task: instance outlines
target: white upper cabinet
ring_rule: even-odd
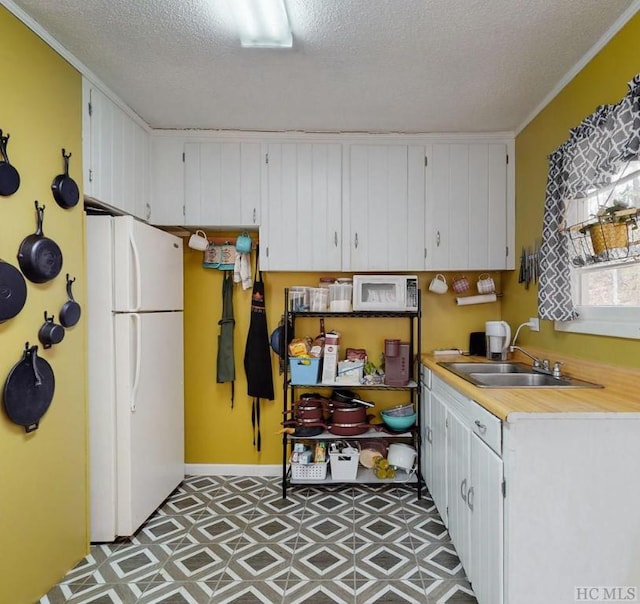
[[[184,145],[185,161],[185,187],[184,191],[185,207],[185,224],[190,226],[235,227],[257,227],[260,223],[262,154],[260,142],[237,142],[189,142]]]
[[[426,238],[427,268],[442,270],[450,269],[499,270],[513,267],[513,258],[508,256],[508,249],[511,243],[511,228],[512,212],[509,208],[507,145],[502,142],[444,143],[437,142],[428,147],[426,222]]]
[[[264,197],[263,216],[260,232],[261,267],[266,270],[286,271],[307,271],[340,270],[342,238],[341,225],[342,191],[342,144],[318,143],[272,143],[267,146],[267,193]]]
[[[185,187],[184,164],[184,154],[185,138],[168,133],[157,131],[151,135],[151,178],[150,223],[161,226],[179,226],[185,224],[185,202],[184,193]]]
[[[146,220],[150,214],[149,197],[150,144],[148,132],[100,90],[83,78],[83,172],[84,194],[98,201]]]
[[[354,144],[349,147],[348,196],[346,218],[348,222],[348,237],[345,243],[343,269],[359,271],[424,270],[425,266],[425,147],[420,145],[382,144]]]

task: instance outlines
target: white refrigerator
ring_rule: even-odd
[[[127,216],[86,215],[87,293],[90,465],[91,542],[112,541],[118,536],[131,536],[184,478],[183,276],[183,247],[181,239]]]

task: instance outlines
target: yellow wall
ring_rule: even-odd
[[[221,315],[222,275],[220,271],[201,268],[202,254],[185,246],[185,350],[186,462],[194,464],[278,464],[281,460],[281,440],[277,434],[282,420],[282,378],[278,374],[278,361],[275,353],[271,353],[276,400],[262,402],[262,452],[258,455],[252,444],[251,419],[251,400],[248,396],[243,361],[250,314],[251,290],[243,291],[239,284],[234,287],[236,390],[234,410],[230,405],[230,384],[216,384],[217,323]],[[423,298],[422,344],[425,351],[446,347],[467,348],[469,331],[484,331],[484,321],[500,318],[500,302],[460,307],[455,304],[455,294],[450,291],[443,296],[425,292],[434,273],[421,273],[419,277]],[[343,346],[366,348],[371,359],[377,363],[385,338],[408,338],[408,321],[391,320],[339,319],[326,318],[325,330],[337,329],[341,334]],[[269,335],[277,327],[283,312],[284,288],[296,285],[317,286],[321,273],[264,273]],[[295,327],[298,334],[316,336],[320,331],[319,319],[300,319]],[[397,392],[383,396],[376,392],[374,400],[383,406],[406,401],[407,393]],[[479,273],[466,272],[474,285]],[[491,273],[500,289],[500,273]]]
[[[0,197],[0,258],[17,265],[16,254],[22,239],[36,230],[34,199],[46,205],[44,232],[59,244],[64,258],[62,274],[48,283],[38,285],[27,281],[28,295],[26,306],[17,317],[0,325],[0,378],[1,382],[20,358],[26,341],[38,345],[37,335],[45,310],[57,315],[66,298],[64,274],[68,272],[78,278],[73,290],[81,305],[84,299],[84,243],[82,203],[70,210],[61,209],[53,199],[50,188],[53,177],[62,171],[61,147],[72,153],[70,172],[81,188],[81,79],[79,74],[5,9],[0,7],[0,45],[3,63],[0,73],[0,128],[11,135],[7,151],[12,164],[19,170],[22,182],[19,190],[11,197]],[[3,408],[0,414],[0,603],[15,604],[35,602],[88,552],[87,497],[87,454],[85,392],[85,327],[82,319],[79,324],[67,330],[62,344],[40,353],[53,367],[56,383],[54,399],[38,430],[30,434],[8,420]]]
[[[627,93],[626,83],[640,71],[640,55],[637,50],[640,37],[640,13],[637,13],[611,41],[516,138],[516,250],[519,254],[522,245],[530,245],[541,235],[544,198],[548,167],[547,156],[569,137],[569,129],[576,126],[599,105],[616,102]],[[640,367],[640,348],[637,340],[555,332],[551,321],[542,321],[540,333],[531,333],[526,328],[522,330],[520,340],[538,348],[553,350],[566,354],[631,367]],[[517,282],[517,272],[504,275],[503,318],[515,326],[537,314],[537,288],[533,287],[526,291]]]

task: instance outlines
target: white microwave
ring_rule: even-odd
[[[353,275],[353,311],[388,311],[409,312],[418,310],[418,277],[414,275]]]

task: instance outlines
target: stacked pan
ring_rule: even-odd
[[[354,393],[348,390],[334,390],[330,399],[315,394],[305,395],[298,401],[294,402],[293,409],[286,413],[292,414],[292,419],[285,422],[285,425],[295,427],[297,436],[307,436],[316,435],[325,430],[337,436],[355,436],[360,435],[368,431],[370,427],[369,421],[373,416],[367,414],[367,408],[373,407],[373,403],[359,399]],[[314,433],[299,434],[299,430]]]

